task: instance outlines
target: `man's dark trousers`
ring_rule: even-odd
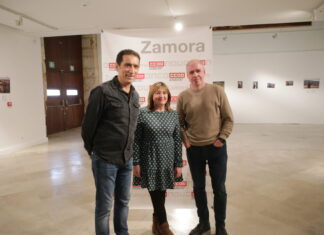
[[[214,208],[216,225],[221,226],[225,226],[227,195],[225,185],[227,166],[227,152],[226,143],[221,147],[215,147],[213,144],[204,146],[192,146],[187,149],[187,156],[190,169],[193,181],[194,194],[199,220],[201,222],[205,222],[209,221],[209,214],[207,202],[207,197],[205,188],[206,184],[206,163],[209,167],[209,172],[211,179],[214,196]]]

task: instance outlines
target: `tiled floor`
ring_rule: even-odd
[[[229,159],[227,185],[228,194],[227,227],[230,235],[324,235],[324,125],[268,125],[236,125],[233,133],[228,142]],[[0,235],[26,234],[39,235],[55,234],[72,235],[94,234],[93,212],[94,208],[94,187],[89,158],[84,151],[80,137],[80,129],[76,129],[51,136],[48,143],[40,145],[7,155],[0,156]],[[188,184],[168,192],[167,207],[169,222],[175,234],[186,235],[197,222],[194,201],[191,196],[191,184],[188,166],[184,167],[184,177]],[[131,235],[150,235],[152,210],[147,191],[134,188],[130,205],[129,226]],[[208,182],[208,195],[211,199],[211,188]],[[214,234],[214,225],[210,234]]]

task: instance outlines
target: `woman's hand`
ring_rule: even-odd
[[[180,167],[176,167],[174,173],[175,178],[177,178],[181,176],[182,174],[182,168]]]
[[[140,165],[135,165],[137,166],[133,166],[133,175],[139,178],[141,178],[141,174]]]
[[[191,146],[190,142],[187,140],[185,141],[183,141],[183,143],[186,149],[190,148]]]

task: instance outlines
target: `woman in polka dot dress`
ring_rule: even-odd
[[[152,230],[154,234],[169,235],[173,234],[170,230],[168,225],[165,207],[165,197],[166,189],[174,189],[174,182],[182,181],[182,150],[180,132],[180,127],[177,113],[170,108],[171,95],[167,86],[163,82],[158,82],[151,86],[148,98],[148,106],[140,110],[134,144],[134,166],[133,170],[134,176],[134,185],[141,185],[142,188],[147,188],[151,197],[154,210],[153,217],[153,223]]]

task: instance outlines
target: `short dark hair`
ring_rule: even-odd
[[[140,56],[136,51],[129,49],[125,49],[121,51],[120,51],[117,56],[116,59],[117,64],[120,65],[123,60],[123,56],[126,55],[132,55],[136,56],[139,60],[140,62]]]

